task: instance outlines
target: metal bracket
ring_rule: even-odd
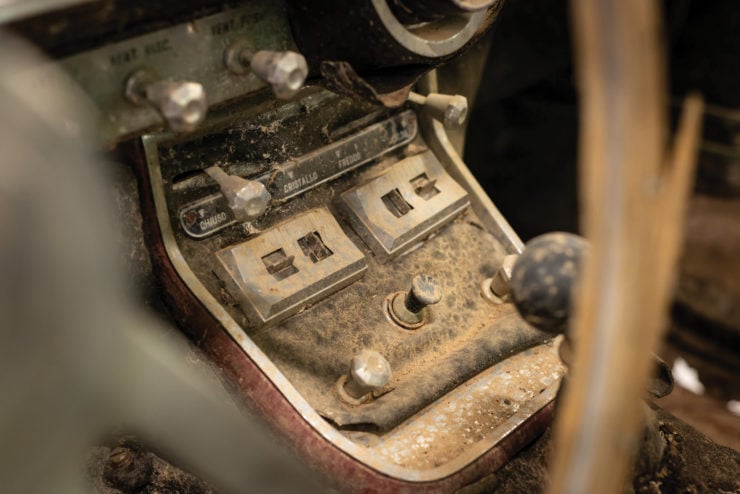
[[[216,273],[225,283],[232,296],[237,300],[249,319],[251,325],[259,327],[280,321],[297,312],[307,305],[324,297],[348,285],[360,277],[367,268],[365,256],[344,233],[338,223],[326,208],[313,210],[275,227],[251,240],[217,251]]]
[[[376,256],[385,262],[407,251],[419,241],[451,220],[469,205],[468,195],[444,170],[432,152],[427,152],[402,160],[371,181],[344,193],[341,197],[342,205],[354,229],[368,245]]]

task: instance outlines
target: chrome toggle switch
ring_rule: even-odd
[[[174,81],[160,80],[152,70],[146,69],[141,69],[130,76],[126,83],[126,96],[128,100],[141,107],[149,104],[155,107],[165,120],[169,128],[177,132],[189,132],[194,130],[205,118],[207,111],[207,103],[205,90],[200,83],[188,81]]]
[[[483,297],[495,304],[500,304],[508,302],[510,298],[510,282],[514,266],[519,256],[515,253],[504,257],[500,266],[494,276],[483,281],[481,288]]]
[[[356,405],[372,400],[372,393],[386,386],[390,381],[392,375],[390,364],[379,352],[371,350],[363,350],[351,359],[349,374],[341,377],[337,383],[337,390],[344,401]]]
[[[263,214],[267,208],[271,200],[271,196],[264,185],[260,182],[254,180],[250,180],[237,176],[228,174],[217,166],[206,168],[205,171],[213,180],[217,182],[229,205],[234,214],[239,221],[251,221],[257,218]]]
[[[468,110],[468,103],[466,97],[459,95],[447,95],[436,93],[431,93],[426,96],[411,92],[408,99],[413,103],[420,106],[431,115],[434,119],[440,121],[448,129],[453,129],[461,127],[464,123],[466,119]]]
[[[425,311],[425,307],[439,303],[442,297],[442,288],[438,281],[429,275],[423,274],[414,277],[412,281],[410,290],[407,292],[399,292],[392,294],[388,301],[388,312],[392,320],[401,326],[408,329],[415,329],[420,327],[426,322]]]
[[[305,58],[299,53],[291,51],[279,51],[261,50],[254,52],[248,39],[241,38],[230,44],[225,53],[224,62],[227,68],[234,74],[245,74],[250,70],[263,81],[270,84],[276,97],[283,99],[288,99],[292,97],[302,88],[308,73],[308,67]]]

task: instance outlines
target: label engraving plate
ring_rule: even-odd
[[[285,200],[293,197],[371,161],[392,150],[409,143],[416,136],[418,129],[416,116],[413,111],[407,110],[386,120],[371,125],[351,136],[316,150],[291,161],[282,164],[274,170],[257,178],[268,188],[274,200]]]
[[[181,209],[178,214],[179,221],[182,227],[188,235],[194,238],[204,238],[226,227],[236,223],[236,219],[229,207],[226,198],[220,193],[216,193],[208,196],[196,202],[189,204]]]

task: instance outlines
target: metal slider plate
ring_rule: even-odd
[[[396,257],[411,248],[419,241],[448,222],[468,206],[468,196],[464,189],[447,174],[431,151],[402,160],[371,181],[342,194],[341,205],[353,227],[380,260],[384,262]]]
[[[248,241],[220,250],[216,254],[218,260],[216,273],[225,283],[232,296],[237,300],[249,319],[251,326],[260,327],[278,322],[297,312],[307,305],[317,301],[355,281],[363,274],[367,267],[365,256],[344,233],[331,213],[325,208],[313,210],[275,227]]]
[[[274,202],[285,201],[338,177],[412,141],[416,137],[418,130],[417,118],[413,111],[408,110],[369,126],[348,137],[313,151],[280,165],[274,170],[256,178],[270,190]],[[215,193],[186,205],[178,211],[178,218],[183,229],[190,237],[198,239],[206,237],[238,222],[221,193]],[[204,180],[202,186],[213,182]]]
[[[418,127],[415,113],[410,109],[382,121],[371,125],[353,135],[321,148],[281,165],[274,170],[256,178],[270,190],[274,201],[279,201],[289,199],[373,160],[392,150],[411,142],[417,133]]]

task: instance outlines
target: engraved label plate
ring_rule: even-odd
[[[287,200],[373,160],[392,150],[407,144],[416,137],[418,130],[416,115],[413,111],[409,110],[368,126],[353,135],[326,146],[319,148],[296,159],[279,165],[277,169],[256,178],[270,190],[273,202]],[[178,214],[180,223],[187,234],[194,238],[203,238],[237,222],[225,198],[220,193],[211,195],[183,207]],[[200,186],[212,184],[211,180],[202,177],[195,179],[189,179],[188,183]]]
[[[251,326],[260,327],[278,322],[297,312],[309,304],[317,301],[355,281],[363,274],[367,267],[365,256],[344,233],[331,213],[325,207],[308,212],[275,227],[250,240],[221,250],[217,252],[217,274],[225,283],[232,296],[237,300],[249,319]]]
[[[237,221],[228,205],[226,198],[220,192],[206,197],[196,202],[189,204],[181,209],[178,215],[179,220],[182,227],[188,235],[194,238],[203,238],[233,224]]]
[[[413,111],[408,110],[383,121],[370,125],[353,135],[321,148],[281,165],[274,170],[261,176],[257,179],[267,187],[274,200],[285,200],[291,198],[373,160],[392,150],[408,143],[416,136],[418,127],[416,116]]]
[[[353,227],[381,261],[387,261],[405,252],[431,233],[451,220],[469,205],[468,196],[464,189],[447,174],[431,151],[401,160],[375,179],[342,194],[340,202]]]

